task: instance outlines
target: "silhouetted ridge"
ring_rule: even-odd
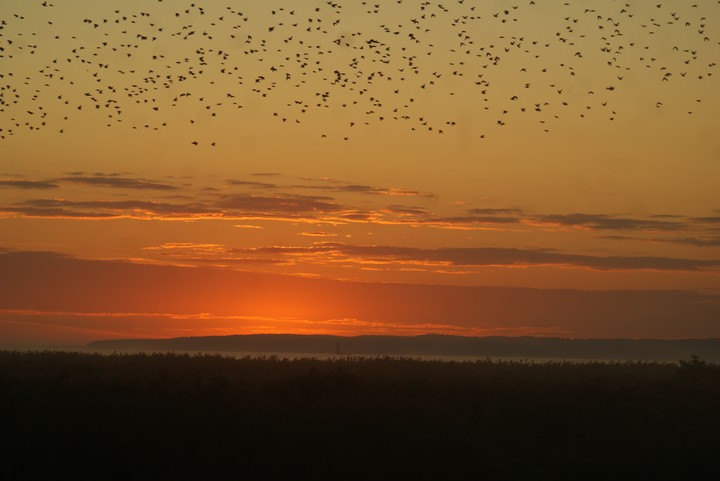
[[[333,354],[358,355],[444,356],[547,358],[614,360],[666,360],[673,361],[698,356],[709,361],[720,361],[720,339],[659,340],[655,339],[578,339],[523,337],[468,337],[430,334],[412,337],[367,335],[351,337],[324,335],[257,334],[243,335],[157,339],[111,340],[96,341],[88,344],[88,348],[108,350],[179,351]]]

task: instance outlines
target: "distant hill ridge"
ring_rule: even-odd
[[[187,351],[269,353],[294,353],[359,355],[450,356],[536,358],[603,360],[676,361],[697,356],[706,361],[720,362],[720,339],[694,339],[672,340],[644,339],[579,339],[532,337],[469,337],[433,334],[414,336],[392,336],[368,335],[349,337],[328,335],[255,334],[223,336],[191,337],[161,339],[100,340],[88,344],[86,348],[103,350]]]

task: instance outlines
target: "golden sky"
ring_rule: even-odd
[[[606,337],[717,337],[720,278],[720,96],[717,62],[720,58],[720,2],[460,1],[288,1],[238,2],[6,0],[0,4],[0,278],[0,331],[8,343],[71,343],[107,337],[143,337],[256,332],[519,334]],[[126,302],[108,295],[145,286]]]

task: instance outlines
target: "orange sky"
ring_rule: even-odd
[[[0,260],[2,282],[18,291],[0,298],[0,333],[6,344],[75,343],[107,337],[148,337],[255,332],[522,334],[604,337],[716,337],[716,294],[720,288],[720,130],[715,117],[720,108],[716,63],[720,57],[720,3],[539,2],[252,2],[249,6],[223,3],[54,1],[49,3],[8,0],[0,5]],[[148,299],[112,299],[107,294],[140,286]],[[263,280],[263,302],[252,298],[251,275],[271,275]],[[545,293],[547,301],[527,301],[523,287]],[[150,268],[164,273],[151,285],[143,279]],[[97,271],[80,269],[87,260],[105,261]],[[10,273],[29,272],[27,282],[14,284]],[[497,298],[479,294],[484,287],[502,288]],[[68,269],[59,285],[59,259]]]

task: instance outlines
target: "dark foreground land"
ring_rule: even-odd
[[[4,479],[368,479],[377,480],[466,479],[487,480],[699,479],[698,473],[716,469],[720,435],[720,368],[695,359],[676,363],[571,363],[449,362],[380,358],[354,358],[282,360],[274,357],[237,359],[208,355],[105,355],[59,352],[0,352],[0,454]]]

